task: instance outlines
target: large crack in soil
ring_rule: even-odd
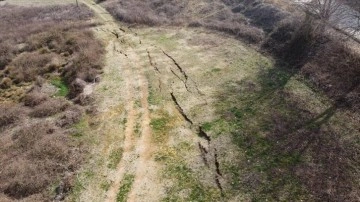
[[[206,156],[208,153],[208,152],[204,146],[199,142],[198,144],[201,156],[203,160],[205,165],[208,167],[209,167],[208,161]]]
[[[155,63],[154,63],[149,50],[147,48],[146,52],[147,51],[149,62],[152,67],[159,73],[161,73]],[[141,42],[140,43],[141,45]]]
[[[173,93],[172,91],[170,94],[172,99],[176,106],[179,112],[183,117],[186,121],[192,125],[193,125],[193,121],[188,117],[178,102],[176,98]]]
[[[199,128],[198,136],[208,141],[209,145],[211,141],[211,137],[205,132],[201,126]]]
[[[181,79],[177,74],[175,74],[173,70],[171,70],[173,74],[177,76],[184,84],[188,92],[192,92],[189,86],[188,82],[190,81],[192,82],[194,87],[196,91],[199,95],[204,96],[204,93],[201,92],[196,82],[190,77],[189,76],[180,65],[175,59],[163,50],[162,49],[163,54],[169,58],[171,60],[181,73],[184,76],[185,80]],[[206,100],[205,101],[207,104]]]
[[[222,174],[220,168],[220,164],[218,158],[218,153],[216,148],[214,148],[214,157],[215,173],[214,177],[215,179],[215,183],[217,187],[220,191],[222,196],[223,194],[224,196],[224,191],[220,181],[220,177],[222,177]],[[179,103],[173,92],[171,92],[170,95],[179,112],[183,117],[186,121],[192,125],[194,125],[193,121],[191,120],[182,108]],[[209,161],[207,157],[209,153],[209,151],[199,142],[198,141],[199,152],[200,150],[200,155],[206,167],[210,168]],[[209,134],[207,134],[201,126],[199,126],[197,132],[198,137],[199,137],[207,141],[209,148],[211,147],[211,138]]]
[[[220,170],[220,164],[218,160],[218,157],[217,150],[218,149],[214,148],[214,153],[215,161],[216,173],[221,176],[222,176],[222,174]]]
[[[188,76],[181,66],[179,65],[175,59],[164,51],[163,50],[164,55],[165,55],[172,60],[175,65],[183,75],[185,78],[186,81],[188,78]]]
[[[224,195],[223,188],[222,186],[219,178],[223,176],[222,175],[220,168],[220,164],[218,160],[218,153],[216,148],[214,148],[214,157],[216,173],[215,176],[215,181],[218,187],[221,192],[222,195]]]

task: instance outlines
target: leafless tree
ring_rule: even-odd
[[[343,4],[343,1],[341,0],[311,0],[313,1],[304,2],[303,5],[304,9],[305,7],[305,11],[311,14],[318,19],[324,21],[329,21],[334,15],[339,13],[339,7],[340,9]]]
[[[319,32],[324,32],[327,27],[331,27],[348,35],[354,36],[360,32],[360,12],[353,6],[358,3],[360,7],[360,2],[356,1],[349,3],[349,0],[311,0],[309,1],[302,1],[301,5],[305,12],[317,21],[315,29]]]

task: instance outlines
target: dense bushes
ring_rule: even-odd
[[[178,25],[193,27],[204,27],[226,33],[237,37],[243,39],[247,42],[252,43],[259,43],[263,38],[263,34],[261,30],[250,25],[242,14],[232,11],[231,8],[219,2],[207,2],[204,4],[200,4],[199,8],[195,9],[193,3],[179,0],[163,1],[165,0],[153,0],[149,1],[133,0],[129,1],[119,0],[109,0],[104,3],[104,5],[111,14],[121,21],[132,24],[139,24],[151,26],[160,25],[167,25],[180,26]]]
[[[15,199],[21,199],[36,194],[45,194],[44,190],[52,183],[56,182],[59,178],[59,173],[70,172],[76,168],[81,160],[81,157],[71,145],[68,141],[66,135],[59,133],[55,126],[51,123],[47,122],[43,122],[24,126],[15,132],[12,137],[13,145],[13,150],[9,151],[5,154],[2,154],[0,164],[2,168],[0,190],[2,191],[8,196]]]
[[[11,78],[11,83],[20,84],[23,82],[32,82],[36,80],[41,76],[48,79],[52,73],[58,73],[62,75],[65,82],[69,86],[78,78],[90,82],[94,82],[95,78],[101,71],[102,61],[100,55],[104,54],[104,49],[99,41],[95,40],[93,34],[85,29],[93,24],[89,22],[80,22],[89,18],[93,15],[90,11],[84,7],[78,9],[74,6],[68,6],[60,7],[58,6],[48,7],[44,9],[38,8],[32,8],[22,9],[10,6],[0,7],[0,16],[3,20],[0,22],[0,26],[3,28],[0,32],[0,52],[2,53],[0,57],[0,71],[0,78],[6,78],[7,84]],[[75,98],[79,92],[75,92],[70,90],[70,95]],[[4,83],[3,88],[9,86]],[[17,28],[11,25],[18,24]]]
[[[302,69],[303,74],[307,76],[314,84],[326,92],[330,97],[339,102],[338,105],[349,106],[360,101],[358,100],[346,100],[345,98],[349,92],[350,93],[358,88],[360,83],[360,56],[352,50],[340,42],[333,40],[317,48],[320,49]]]
[[[102,70],[102,58],[104,50],[102,45],[87,28],[94,26],[90,20],[93,14],[84,6],[78,8],[74,5],[37,8],[36,7],[28,8],[9,6],[0,6],[0,97],[5,101],[0,103],[0,130],[1,134],[0,161],[0,201],[15,200],[42,201],[51,201],[55,195],[48,187],[63,184],[65,192],[69,192],[74,184],[73,175],[86,154],[78,151],[86,144],[76,145],[71,138],[72,133],[69,128],[81,120],[85,110],[68,100],[79,96],[82,92],[82,88],[87,85],[86,81],[94,82],[96,77]],[[77,79],[85,83],[79,88],[73,90],[72,85]]]

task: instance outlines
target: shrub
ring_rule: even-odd
[[[1,106],[0,104],[0,129],[1,129],[11,124],[13,124],[17,122],[24,114],[25,113],[24,110],[22,110],[20,106],[14,105],[14,106],[2,104]]]
[[[6,43],[2,42],[4,43],[0,43],[0,70],[4,69],[7,64],[11,62],[11,60],[13,57],[13,48],[9,42]]]
[[[277,25],[280,22],[286,18],[289,14],[281,10],[270,4],[262,3],[264,4],[257,4],[256,6],[252,6],[250,7],[244,12],[245,16],[251,19],[255,25],[260,26],[264,31],[268,33],[272,31]]]
[[[2,172],[0,172],[0,191],[12,198],[17,199],[23,199],[31,195],[38,194],[42,196],[38,200],[44,200],[43,196],[48,194],[46,188],[57,183],[61,176],[65,171],[73,171],[82,160],[82,157],[74,150],[64,134],[58,131],[54,125],[49,122],[42,122],[23,126],[13,134],[13,145],[9,146],[6,150],[0,150],[1,158],[0,165],[2,168]],[[67,180],[67,187],[72,187],[71,180]]]
[[[49,99],[46,101],[37,106],[31,111],[29,115],[32,117],[41,118],[51,116],[63,111],[65,111],[65,110],[69,105],[68,101],[62,98],[52,98],[54,99]]]
[[[28,82],[35,81],[35,80],[38,75],[42,75],[48,72],[49,72],[48,66],[46,65],[51,62],[53,57],[57,57],[56,56],[55,54],[41,54],[37,52],[34,52],[30,53],[25,53],[21,54],[13,60],[11,64],[7,67],[7,71],[9,72],[9,76],[15,83]]]
[[[47,122],[42,122],[44,123],[39,123],[30,125],[26,125],[14,133],[12,138],[14,141],[14,146],[18,148],[20,148],[24,151],[26,151],[32,148],[35,143],[43,138],[43,136],[47,135],[48,134],[54,133],[55,129],[54,128],[51,124]]]
[[[11,79],[7,77],[4,77],[0,82],[0,88],[5,89],[6,89],[10,88],[13,83]]]
[[[295,32],[298,28],[297,26],[301,23],[299,19],[294,19],[296,18],[289,17],[280,22],[277,26],[269,35],[266,40],[262,45],[262,49],[263,48],[269,51],[275,55],[279,57],[282,57],[286,51],[284,51],[285,46],[290,42]]]
[[[325,92],[330,97],[341,102],[346,105],[352,105],[352,103],[344,103],[346,102],[345,98],[349,92],[350,93],[358,88],[360,81],[360,56],[349,48],[348,48],[343,44],[332,39],[331,41],[321,46],[314,56],[302,69],[302,73],[304,74],[314,83]],[[352,99],[352,102],[359,102],[356,99]]]
[[[49,176],[43,166],[25,158],[18,158],[6,165],[4,163],[3,167],[3,172],[0,178],[2,182],[0,186],[0,190],[5,194],[10,197],[16,199],[21,199],[30,195],[39,193],[47,186],[51,179],[51,176]],[[43,173],[45,174],[38,174]]]
[[[151,26],[158,25],[165,21],[164,20],[155,15],[151,9],[149,9],[149,7],[147,3],[143,2],[139,2],[131,1],[130,3],[126,3],[125,6],[121,6],[123,5],[117,3],[111,4],[108,5],[107,8],[111,14],[112,13],[118,20],[128,23],[137,24],[143,24]]]
[[[257,28],[242,24],[224,23],[210,23],[205,26],[208,28],[216,30],[233,35],[234,35],[243,40],[249,43],[258,43],[262,41],[263,39],[263,31]]]
[[[67,127],[77,123],[81,120],[83,114],[83,110],[79,107],[75,106],[72,106],[63,114],[59,120],[57,120],[56,125],[60,127]]]
[[[25,106],[32,107],[34,107],[38,105],[47,100],[48,97],[45,94],[34,91],[35,92],[31,92],[26,95],[25,96],[23,100]]]

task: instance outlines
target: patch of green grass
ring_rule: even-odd
[[[134,175],[126,174],[121,182],[121,186],[117,195],[116,201],[119,202],[126,202],[127,200],[128,195],[131,189],[132,185],[134,181],[135,176]]]
[[[124,126],[127,122],[127,118],[124,118],[122,122],[122,123]]]
[[[212,71],[210,72],[215,73],[220,72],[222,70],[219,68],[214,68],[210,70]]]
[[[109,158],[108,168],[112,169],[116,169],[117,166],[121,160],[123,155],[123,149],[121,148],[117,148],[119,149],[115,149],[111,151]]]
[[[93,171],[89,170],[86,170],[80,174],[76,179],[74,185],[71,190],[71,194],[70,196],[71,200],[69,201],[76,201],[79,199],[80,195],[85,188],[86,183],[95,176],[95,173]]]
[[[156,42],[160,45],[167,49],[169,51],[176,49],[177,46],[178,48],[178,41],[172,37],[167,36],[163,34],[164,35],[159,34],[161,35],[157,35]]]
[[[155,89],[150,88],[149,92],[148,101],[150,105],[159,105],[161,102],[162,101],[161,96],[157,95],[157,93],[153,90]]]
[[[163,116],[159,118],[153,118],[150,123],[150,125],[153,131],[154,131],[153,138],[156,143],[164,143],[166,140],[168,136],[168,132],[169,128],[168,124],[169,124],[171,118],[167,114],[163,113],[162,114]]]
[[[212,123],[208,122],[203,124],[202,123],[202,128],[206,131],[210,131],[212,127]]]
[[[86,118],[84,116],[79,122],[73,125],[73,127],[75,130],[75,131],[72,135],[72,137],[79,138],[83,137],[86,132],[89,128],[89,125]]]
[[[168,119],[166,118],[161,117],[163,118],[159,118],[151,120],[150,125],[153,129],[153,130],[160,131],[164,130],[165,129],[168,122]]]
[[[104,191],[108,191],[111,185],[111,183],[107,181],[105,181],[100,184],[100,188],[104,190]]]
[[[211,122],[209,122],[202,124],[202,128],[206,131],[212,131],[213,133],[213,137],[215,138],[223,134],[227,134],[231,132],[233,128],[232,124],[223,119],[218,119]]]
[[[135,104],[136,107],[141,107],[141,101],[140,100],[136,100],[134,104]]]
[[[141,128],[140,123],[137,122],[135,128],[134,132],[137,136],[138,137],[142,136],[141,135],[141,130],[140,132]]]
[[[100,89],[103,91],[107,91],[109,89],[108,86],[104,86]]]
[[[55,96],[64,97],[66,97],[69,93],[69,89],[66,83],[60,78],[54,78],[51,82],[51,84],[57,87],[58,89],[58,91]]]

